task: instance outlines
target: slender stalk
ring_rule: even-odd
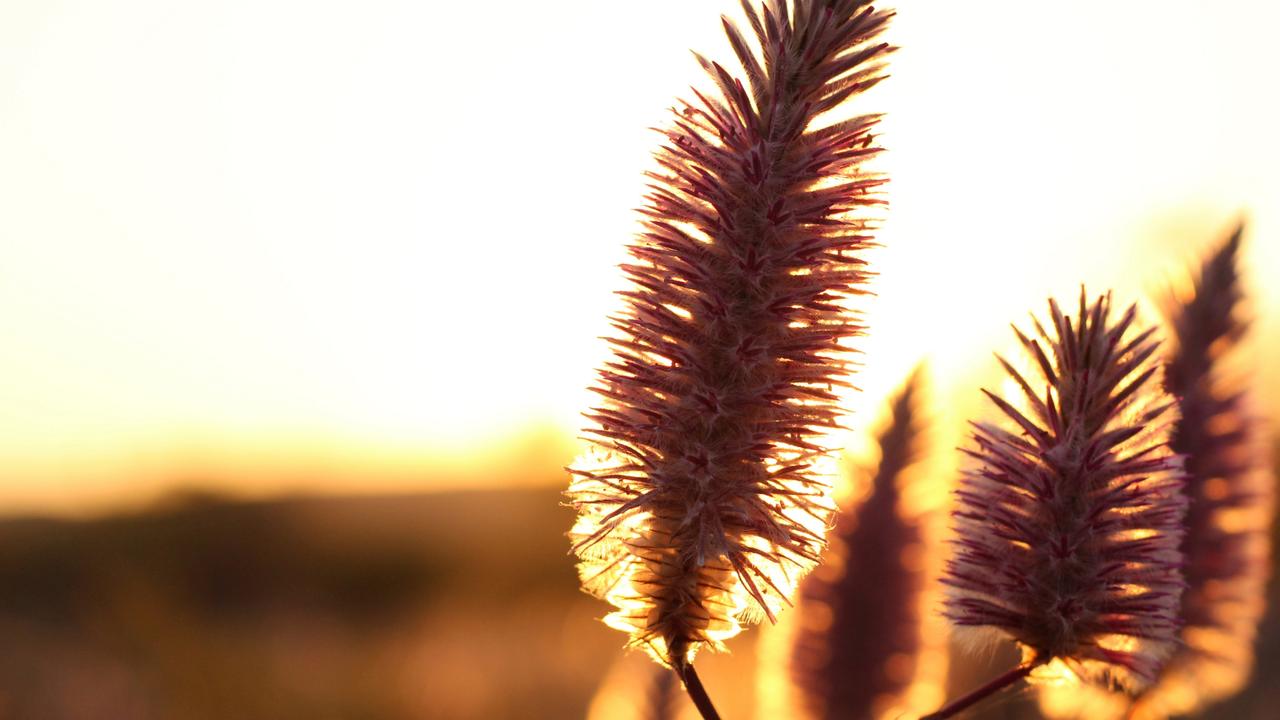
[[[1041,663],[1037,661],[1030,661],[1012,669],[949,704],[943,708],[929,715],[922,717],[921,720],[942,720],[949,718],[966,709],[981,700],[1011,685],[1026,676]]]
[[[704,720],[719,720],[721,719],[691,663],[682,663],[677,666],[676,670],[690,698]]]

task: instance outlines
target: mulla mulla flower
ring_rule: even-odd
[[[827,720],[891,717],[901,712],[895,706],[915,678],[914,664],[921,646],[920,600],[926,584],[922,564],[903,561],[911,553],[918,552],[923,541],[920,518],[903,515],[900,499],[907,484],[920,478],[912,473],[926,451],[920,405],[922,371],[917,369],[892,401],[887,422],[876,437],[881,456],[870,479],[870,495],[858,506],[840,514],[836,528],[836,539],[823,566],[801,583],[796,611],[801,619],[792,649],[789,669],[807,717]]]
[[[1140,691],[1156,678],[1163,661],[1176,646],[1183,581],[1181,544],[1185,509],[1183,460],[1170,449],[1169,438],[1177,415],[1174,400],[1162,389],[1154,328],[1138,330],[1135,306],[1117,315],[1108,294],[1089,303],[1082,288],[1077,315],[1069,316],[1050,300],[1048,329],[1035,319],[1033,337],[1015,330],[1031,368],[1025,372],[1001,357],[1013,398],[985,392],[1004,417],[1004,423],[975,423],[970,455],[975,462],[963,475],[955,495],[953,554],[942,581],[950,588],[944,613],[959,630],[981,631],[1014,640],[1022,649],[1025,663],[929,717],[944,718],[1027,675]]]
[[[1191,714],[1240,690],[1251,670],[1257,626],[1263,612],[1269,550],[1268,528],[1273,508],[1273,485],[1265,435],[1250,407],[1250,393],[1232,366],[1235,347],[1248,327],[1239,310],[1243,294],[1236,265],[1243,230],[1240,226],[1197,268],[1188,292],[1168,303],[1167,310],[1173,343],[1167,356],[1166,387],[1177,397],[1181,416],[1172,436],[1171,447],[1186,456],[1188,509],[1183,547],[1187,588],[1181,600],[1181,642],[1154,684],[1131,703],[1118,698],[1054,692],[1044,699],[1047,712],[1059,717],[1121,717],[1144,720]]]
[[[744,1],[750,36],[725,19],[729,42],[742,67],[741,76],[699,57],[715,89],[677,107],[657,156],[642,235],[631,244],[623,311],[614,319],[613,356],[602,366],[596,390],[604,399],[589,415],[594,450],[573,463],[568,499],[580,516],[571,534],[584,588],[617,607],[605,620],[679,674],[704,715],[714,716],[690,664],[699,647],[718,648],[746,622],[776,616],[797,581],[818,559],[831,512],[827,438],[842,422],[837,392],[848,385],[848,341],[862,330],[847,305],[866,280],[858,252],[871,242],[872,224],[858,209],[881,202],[875,190],[884,180],[863,167],[875,153],[875,115],[839,116],[844,102],[880,81],[889,46],[876,40],[891,16],[862,0],[772,0],[759,7]]]

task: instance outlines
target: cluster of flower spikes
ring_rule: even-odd
[[[824,438],[841,425],[838,391],[848,385],[848,340],[862,330],[847,305],[866,280],[857,252],[870,243],[872,226],[857,209],[880,202],[874,190],[884,179],[865,170],[865,161],[879,151],[872,137],[876,115],[826,121],[845,101],[880,81],[888,46],[875,41],[891,15],[861,0],[772,0],[759,8],[743,2],[754,41],[727,20],[724,27],[747,80],[737,79],[719,64],[701,60],[717,89],[679,107],[660,151],[645,209],[645,232],[631,245],[625,308],[615,320],[612,357],[601,370],[595,389],[604,399],[589,415],[594,450],[574,463],[568,499],[580,515],[571,533],[584,588],[618,608],[604,619],[661,662],[680,670],[701,646],[719,647],[744,622],[775,615],[798,580],[818,559],[831,516],[830,479],[820,467],[829,454]]]
[[[840,513],[836,526],[836,538],[823,565],[800,584],[797,611],[801,618],[791,653],[790,673],[808,717],[829,719],[881,717],[883,708],[900,698],[914,679],[914,662],[921,645],[920,604],[926,581],[923,564],[906,562],[904,558],[920,549],[923,539],[919,519],[903,516],[899,502],[905,485],[913,478],[912,470],[925,452],[920,404],[922,370],[917,369],[892,401],[888,421],[876,437],[881,456],[870,479],[870,494],[859,506]]]
[[[1172,449],[1186,456],[1188,479],[1187,531],[1183,544],[1188,588],[1182,599],[1183,642],[1164,670],[1159,683],[1139,701],[1140,717],[1190,713],[1212,701],[1230,695],[1244,684],[1252,665],[1253,645],[1263,610],[1267,575],[1273,488],[1267,443],[1257,418],[1252,415],[1246,383],[1231,375],[1226,356],[1248,328],[1238,312],[1242,294],[1236,263],[1243,230],[1240,226],[1202,266],[1194,280],[1193,294],[1184,302],[1171,304],[1170,321],[1175,344],[1166,369],[1166,385],[1178,398],[1182,417],[1171,440]]]
[[[1033,369],[1025,374],[1000,357],[1022,408],[996,394],[986,393],[1005,418],[1004,424],[974,423],[973,446],[965,451],[977,462],[964,473],[955,496],[953,554],[942,581],[950,588],[944,613],[959,628],[985,629],[1016,640],[1029,664],[1048,665],[1041,670],[1069,673],[1090,684],[1137,691],[1154,680],[1164,659],[1175,647],[1183,582],[1181,545],[1185,508],[1183,460],[1167,447],[1175,413],[1172,398],[1161,389],[1154,330],[1135,331],[1136,306],[1114,318],[1109,294],[1088,305],[1082,288],[1078,314],[1069,318],[1050,300],[1050,331],[1033,318],[1038,339],[1015,330]]]
[[[1239,226],[1195,269],[1189,292],[1172,297],[1166,308],[1173,343],[1167,355],[1166,386],[1177,397],[1181,416],[1171,439],[1171,447],[1186,457],[1188,509],[1183,544],[1187,587],[1181,603],[1180,645],[1164,666],[1156,682],[1134,699],[1103,692],[1081,692],[1067,688],[1046,688],[1041,697],[1042,708],[1049,717],[1100,720],[1154,720],[1191,714],[1238,691],[1248,678],[1253,662],[1253,647],[1265,603],[1274,486],[1268,445],[1259,420],[1253,413],[1244,369],[1231,365],[1239,356],[1237,345],[1248,329],[1239,309],[1244,295],[1237,269],[1243,226]]]

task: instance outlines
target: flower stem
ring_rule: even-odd
[[[1016,667],[1008,671],[982,686],[954,701],[937,711],[921,718],[921,720],[943,720],[953,716],[981,700],[1009,686],[1028,675],[1041,662],[1033,660]]]
[[[676,670],[690,698],[704,720],[721,720],[720,716],[713,705],[692,665],[688,663],[681,663],[676,666]]]

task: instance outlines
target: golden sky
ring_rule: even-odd
[[[737,5],[726,0],[488,2],[230,0],[199,4],[144,0],[10,0],[0,5],[0,384],[0,504],[66,508],[141,496],[172,480],[212,480],[243,490],[304,489],[318,477],[340,490],[494,481],[485,463],[520,464],[576,429],[601,344],[624,241],[632,234],[654,134],[673,98],[700,79],[688,47],[725,58],[716,15]],[[1264,347],[1280,350],[1280,153],[1274,77],[1280,53],[1271,36],[1280,12],[1258,1],[1186,2],[959,3],[931,0],[902,4],[891,37],[900,47],[891,78],[861,109],[891,113],[885,127],[893,206],[875,262],[881,276],[870,308],[863,407],[872,408],[922,354],[933,358],[940,392],[974,396],[974,377],[990,377],[989,351],[1007,346],[1008,326],[1053,293],[1071,295],[1081,282],[1128,297],[1159,289],[1179,266],[1246,212],[1252,224],[1245,255]],[[1262,377],[1270,398],[1280,397],[1280,370]],[[533,424],[543,433],[513,444]]]

